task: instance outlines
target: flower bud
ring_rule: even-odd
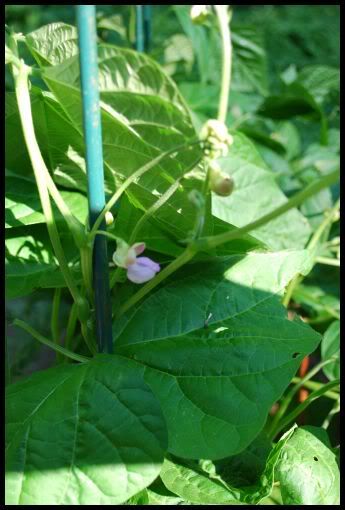
[[[218,120],[214,119],[209,119],[203,126],[200,133],[200,137],[205,143],[204,152],[206,156],[210,159],[216,159],[219,157],[225,157],[228,152],[228,148],[233,144],[233,138],[228,132],[227,126],[222,122]]]
[[[232,178],[223,172],[217,163],[211,160],[209,167],[209,188],[218,195],[223,197],[231,195],[234,188],[234,182]]]
[[[191,8],[190,12],[190,16],[193,23],[196,24],[201,25],[206,21],[209,16],[211,12],[211,6],[207,5],[193,5]]]
[[[114,218],[111,212],[109,211],[107,211],[105,215],[105,222],[107,226],[109,226],[113,224],[114,220]]]

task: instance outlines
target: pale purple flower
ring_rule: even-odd
[[[134,263],[128,265],[127,272],[127,276],[129,280],[133,282],[138,284],[146,282],[154,277],[156,273],[160,271],[160,266],[149,258],[147,257],[137,257]]]

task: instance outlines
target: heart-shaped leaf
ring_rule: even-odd
[[[120,504],[149,485],[158,475],[163,461],[166,444],[166,429],[159,405],[144,379],[144,368],[135,363],[117,356],[100,355],[90,362],[80,365],[59,366],[36,374],[7,388],[6,504],[28,504],[63,505],[88,504]]]
[[[114,323],[115,352],[134,359],[147,367],[145,378],[160,401],[169,431],[169,451],[181,457],[218,459],[240,452],[253,440],[265,423],[270,406],[279,398],[295,373],[303,356],[313,351],[320,340],[319,335],[304,323],[289,321],[277,295],[281,292],[293,275],[310,270],[310,258],[307,252],[283,252],[273,254],[259,253],[230,257],[225,262],[196,265],[192,273],[192,265],[174,276],[174,281],[158,290]]]

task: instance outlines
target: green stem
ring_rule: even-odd
[[[312,236],[306,248],[311,251],[315,249],[321,237],[324,232],[331,224],[333,222],[334,216],[339,209],[340,205],[340,200],[338,200],[333,207],[326,216]],[[282,303],[286,308],[290,301],[294,291],[298,284],[304,279],[304,275],[296,275],[291,281],[288,286],[284,297]]]
[[[9,357],[8,346],[7,331],[5,331],[5,387],[11,383],[11,370]],[[6,324],[7,326],[7,322],[6,320]]]
[[[289,199],[286,203],[259,219],[245,226],[230,232],[211,237],[201,238],[190,244],[188,248],[174,261],[128,300],[119,310],[119,316],[121,315],[160,283],[168,276],[194,257],[197,252],[209,250],[234,239],[240,238],[249,232],[265,224],[295,207],[299,205],[308,198],[336,181],[339,176],[339,172],[335,171],[327,175],[319,181],[311,184],[305,189]]]
[[[143,297],[161,282],[186,263],[193,258],[196,252],[191,246],[188,246],[185,251],[170,264],[158,274],[155,278],[150,281],[135,294],[121,307],[119,309],[117,316],[117,318],[130,308]]]
[[[141,167],[128,177],[124,182],[113,195],[107,203],[95,222],[91,230],[90,235],[90,239],[94,232],[98,230],[104,218],[106,213],[110,211],[125,190],[137,179],[149,170],[155,166],[162,160],[170,155],[183,150],[188,149],[192,147],[201,143],[203,143],[199,141],[192,141],[178,146],[172,149],[161,154],[152,160],[148,163]]]
[[[59,345],[60,330],[59,325],[59,312],[61,300],[61,288],[56,288],[54,292],[53,302],[52,304],[51,327],[52,339],[55,344]],[[59,363],[63,360],[57,351],[57,362]]]
[[[341,382],[337,379],[326,384],[318,390],[313,392],[305,401],[300,404],[287,416],[278,424],[275,431],[275,435],[276,435],[289,425],[292,421],[304,411],[311,403],[323,395],[336,386]]]
[[[62,245],[51,205],[47,182],[47,170],[36,139],[32,116],[30,97],[28,83],[28,77],[30,73],[30,68],[21,61],[21,65],[19,69],[14,69],[15,90],[23,133],[33,170],[47,227],[50,240],[62,274],[67,285],[74,300],[78,305],[79,309],[85,308],[84,304],[84,300],[79,291],[68,265]],[[82,327],[82,332],[87,333],[86,322],[86,318],[81,319]],[[88,347],[92,344],[89,338],[84,337]]]
[[[325,383],[321,383],[314,381],[304,381],[303,386],[304,387],[311,390],[317,390],[323,387]],[[340,394],[334,391],[329,391],[324,394],[325,397],[335,400],[338,400]],[[299,384],[299,383],[302,379],[298,377],[294,377],[291,381],[291,383],[295,384]]]
[[[232,54],[231,32],[230,31],[228,9],[228,5],[214,5],[216,11],[222,42],[222,76],[220,96],[219,101],[218,120],[225,123],[227,114],[229,93],[231,80]]]
[[[85,287],[88,298],[91,303],[93,303],[94,299],[92,279],[92,250],[90,246],[86,245],[80,248],[80,261],[82,274]]]
[[[339,395],[337,401],[334,402],[334,404],[325,419],[321,426],[323,428],[327,430],[334,415],[340,412],[340,397]]]
[[[13,325],[21,328],[30,334],[36,339],[43,344],[64,355],[74,360],[82,363],[90,361],[90,358],[74,353],[63,347],[58,345],[55,343],[47,339],[34,329],[23,321],[18,319],[14,319]]]
[[[72,343],[75,333],[76,325],[78,316],[77,315],[77,307],[75,303],[73,303],[71,307],[66,330],[65,345],[66,349],[70,350],[71,352],[72,348]],[[65,362],[68,362],[68,358],[65,358]]]
[[[332,266],[340,267],[340,260],[326,257],[316,257],[315,261],[317,262],[315,263],[319,263]]]
[[[169,198],[173,195],[178,188],[180,184],[182,177],[181,177],[175,181],[161,196],[145,213],[138,221],[134,229],[128,242],[131,247],[137,237],[138,233],[143,226],[146,222],[160,207],[166,203]]]
[[[304,384],[305,382],[309,380],[321,370],[325,366],[330,363],[334,361],[332,358],[326,360],[319,363],[308,372],[298,383],[293,386],[283,399],[280,406],[271,423],[268,433],[269,437],[273,439],[276,435],[276,429],[279,425],[279,423],[286,412],[295,395]]]
[[[50,239],[62,273],[72,295],[76,302],[80,296],[76,284],[68,267],[67,261],[64,254],[52,209],[46,181],[46,168],[36,138],[33,125],[30,98],[28,86],[28,77],[30,70],[31,69],[23,63],[15,77],[15,90],[18,104],[18,108],[27,149],[29,154],[35,177],[38,189],[43,212],[47,226]]]

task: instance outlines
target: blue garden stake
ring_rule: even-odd
[[[144,5],[144,10],[143,14],[144,20],[144,43],[145,51],[148,52],[150,51],[151,35],[152,28],[151,27],[152,10],[152,6],[150,5]]]
[[[77,18],[79,42],[81,85],[83,108],[83,119],[86,150],[86,161],[88,185],[89,220],[91,229],[98,216],[105,206],[104,179],[102,144],[101,119],[99,102],[97,49],[97,37],[95,16],[96,12],[94,5],[79,5],[77,9]],[[95,303],[96,327],[96,332],[99,351],[112,353],[112,345],[111,310],[107,248],[107,241],[104,235],[95,236],[93,256],[93,279]],[[103,222],[99,229],[105,230],[105,223]]]
[[[144,31],[144,18],[143,5],[136,5],[136,50],[139,52],[144,52],[145,48]]]

